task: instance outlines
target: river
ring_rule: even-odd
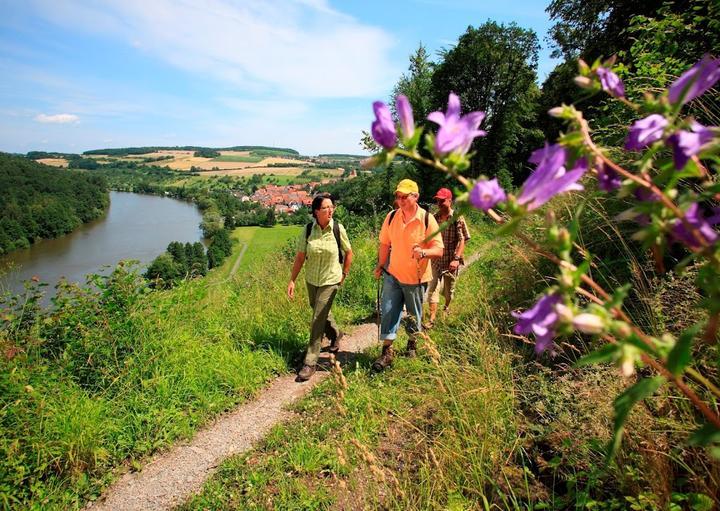
[[[35,276],[51,285],[45,288],[46,298],[54,294],[54,286],[62,276],[73,282],[85,283],[85,275],[92,273],[108,273],[119,260],[132,259],[138,260],[145,266],[166,249],[170,241],[193,242],[202,241],[202,232],[199,226],[202,219],[199,209],[192,203],[164,197],[123,192],[110,192],[110,207],[105,216],[80,227],[68,235],[52,240],[41,240],[27,249],[14,251],[0,258],[0,292],[9,291],[16,293],[23,291],[22,282]]]

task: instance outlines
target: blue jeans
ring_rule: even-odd
[[[427,283],[409,285],[400,283],[394,276],[385,272],[383,279],[383,287],[381,305],[381,332],[380,336],[382,340],[394,340],[397,336],[397,331],[399,327],[403,307],[407,308],[408,321],[406,327],[407,335],[413,335],[421,331],[423,298],[427,287]]]

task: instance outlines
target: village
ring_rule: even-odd
[[[246,195],[241,192],[232,193],[243,202],[250,201],[259,203],[267,208],[273,208],[276,213],[281,213],[292,214],[299,210],[302,206],[309,208],[312,202],[313,192],[319,187],[336,181],[340,179],[350,179],[356,177],[357,173],[352,169],[346,178],[326,178],[319,181],[315,181],[301,184],[278,185],[270,184],[258,189],[251,195]]]

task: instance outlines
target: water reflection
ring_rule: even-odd
[[[63,276],[72,282],[84,282],[87,273],[109,273],[108,266],[113,267],[119,260],[137,259],[145,266],[164,250],[171,241],[194,242],[202,240],[202,233],[199,227],[202,217],[197,207],[191,203],[169,198],[123,192],[110,192],[111,203],[107,214],[102,218],[82,226],[68,235],[52,240],[42,240],[28,249],[19,250],[0,258],[0,268],[10,268],[7,274],[0,276],[0,291],[20,292],[23,288],[22,282],[36,276],[42,281],[52,284],[46,288],[46,294],[51,296],[55,284]]]

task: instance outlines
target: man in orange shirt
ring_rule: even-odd
[[[381,309],[382,313],[380,338],[384,341],[382,355],[373,363],[374,371],[381,371],[392,363],[394,356],[392,345],[396,337],[403,306],[407,309],[409,320],[406,328],[409,338],[407,348],[407,356],[416,356],[417,335],[421,330],[423,297],[432,275],[429,259],[443,256],[444,246],[437,222],[432,214],[418,206],[419,191],[417,183],[405,178],[396,187],[395,196],[399,208],[389,213],[382,226],[379,238],[379,258],[374,277],[379,279],[384,272],[384,276]]]

